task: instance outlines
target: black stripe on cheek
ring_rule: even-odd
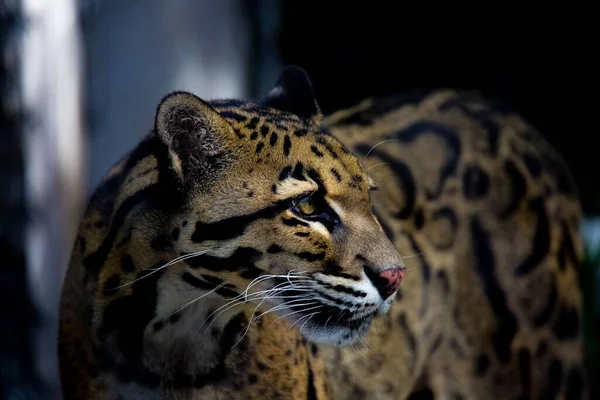
[[[203,279],[208,278],[213,282],[209,283],[202,280],[193,275],[188,272],[183,272],[182,278],[185,282],[197,288],[209,291],[214,290],[217,285],[223,284],[224,281],[218,278],[207,275],[200,275]],[[216,293],[224,297],[230,298],[231,297],[235,297],[239,295],[235,290],[235,286],[228,284],[215,290]]]
[[[326,253],[324,252],[314,253],[306,251],[302,251],[304,252],[296,253],[291,253],[302,259],[309,262],[313,262],[317,261],[322,260],[325,258]]]
[[[362,298],[366,297],[367,293],[357,290],[341,285],[333,285],[326,283],[322,282],[321,285],[326,288],[334,291],[351,295],[355,297]]]
[[[263,271],[256,267],[254,263],[260,259],[262,253],[254,248],[244,247],[238,247],[231,256],[223,258],[204,254],[186,259],[184,262],[194,269],[201,268],[216,272],[220,271],[239,272],[241,276],[247,279],[252,279],[258,277]]]
[[[286,207],[286,203],[277,203],[254,213],[232,217],[219,221],[211,223],[196,222],[195,230],[190,239],[197,244],[206,240],[223,240],[232,239],[241,235],[244,233],[248,225],[260,219],[270,219],[274,217]]]

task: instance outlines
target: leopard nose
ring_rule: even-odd
[[[369,268],[365,268],[366,274],[380,294],[383,299],[384,300],[394,294],[398,289],[404,277],[406,269],[403,266],[398,268],[391,268],[380,272],[376,272]]]

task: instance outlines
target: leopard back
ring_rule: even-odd
[[[582,214],[577,190],[568,168],[555,149],[521,116],[500,102],[487,100],[476,93],[451,90],[437,90],[421,94],[368,99],[354,107],[334,113],[323,123],[360,158],[367,173],[379,184],[373,195],[374,212],[407,264],[408,273],[389,316],[378,319],[360,349],[331,349],[330,371],[341,399],[353,393],[365,393],[364,398],[404,398],[412,393],[432,393],[439,398],[469,399],[550,398],[582,399],[587,390],[582,349],[581,296],[577,271],[583,255],[580,227]]]

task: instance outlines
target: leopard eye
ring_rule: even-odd
[[[317,211],[317,207],[316,203],[311,197],[306,197],[299,200],[294,201],[293,205],[295,209],[302,214],[308,216],[314,215]]]

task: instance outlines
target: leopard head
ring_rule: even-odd
[[[307,74],[296,66],[286,69],[270,92],[258,101],[219,100],[208,102],[186,92],[175,92],[164,98],[156,111],[155,133],[168,150],[169,168],[177,182],[177,191],[183,194],[185,212],[180,214],[181,231],[174,244],[174,252],[182,261],[178,275],[189,284],[210,291],[208,295],[245,302],[254,308],[261,303],[262,310],[275,313],[298,327],[307,339],[319,343],[342,345],[353,343],[369,330],[373,316],[388,311],[405,272],[402,259],[373,214],[370,194],[376,187],[355,156],[320,125],[322,116]],[[173,288],[170,299],[178,295]],[[261,316],[260,308],[254,315]]]

